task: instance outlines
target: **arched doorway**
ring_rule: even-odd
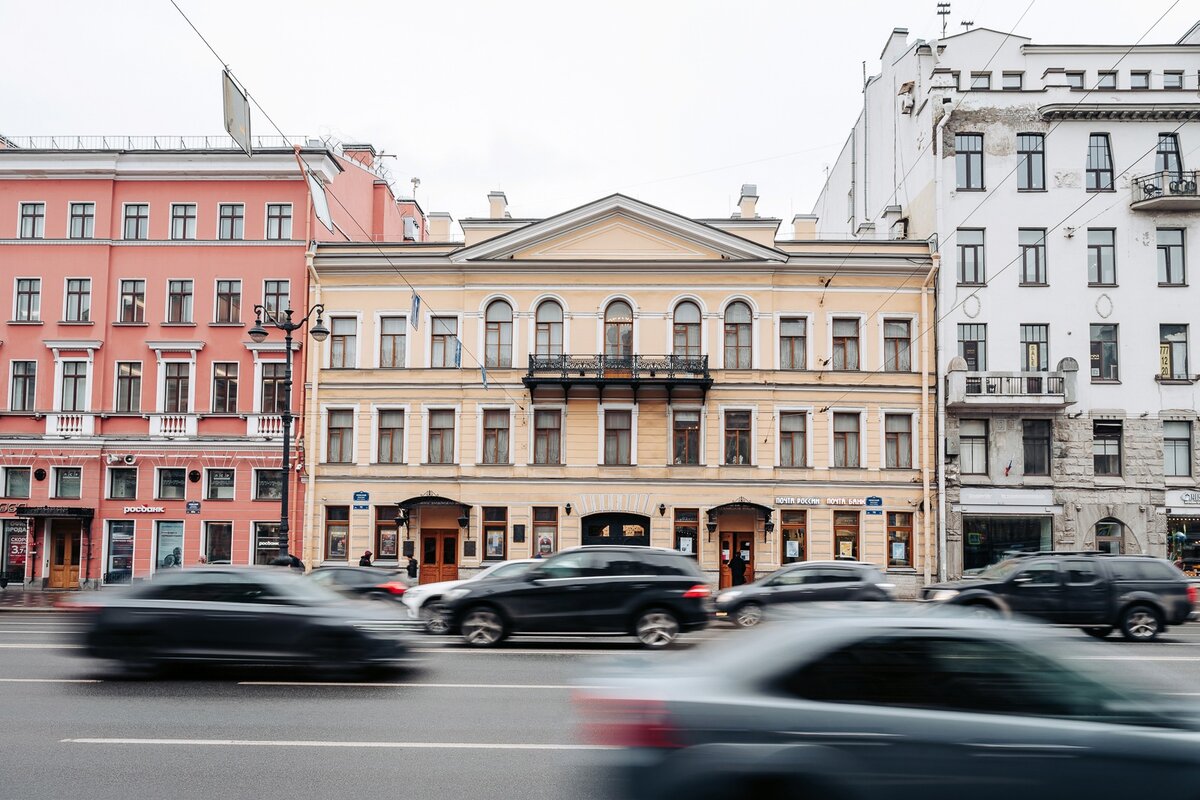
[[[582,521],[582,545],[599,545],[610,544],[650,546],[650,518],[642,515],[623,513],[603,513],[585,516]]]
[[[1124,538],[1125,526],[1121,521],[1115,518],[1106,518],[1096,524],[1095,529],[1096,550],[1112,554],[1120,554],[1124,552]]]

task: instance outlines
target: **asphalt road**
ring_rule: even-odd
[[[195,798],[407,798],[433,800],[601,798],[606,795],[605,778],[598,766],[605,754],[580,740],[571,703],[571,689],[586,681],[589,672],[618,660],[660,659],[668,654],[646,653],[621,640],[514,640],[495,652],[465,649],[449,638],[421,638],[418,644],[428,663],[420,671],[375,682],[305,683],[303,676],[254,673],[179,676],[155,681],[127,681],[96,663],[75,657],[64,641],[75,622],[65,614],[0,612],[0,708],[7,733],[0,751],[0,800],[85,796],[92,800],[167,797],[176,800]],[[1200,624],[1174,629],[1161,643],[1134,646],[1114,637],[1091,650],[1088,660],[1183,699],[1200,699]],[[719,628],[698,638],[719,638],[731,635]]]

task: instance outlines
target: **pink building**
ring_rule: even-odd
[[[285,356],[282,331],[255,345],[247,335],[255,307],[309,309],[306,243],[318,240],[424,240],[425,219],[414,201],[396,201],[371,146],[298,141],[300,159],[326,184],[337,233],[332,234],[315,219],[291,142],[275,138],[248,158],[223,138],[45,139],[0,139],[0,304],[0,461],[0,575],[49,589],[120,583],[149,577],[157,570],[208,562],[263,563],[277,555],[281,481],[290,480],[292,552],[302,553],[303,470],[281,475]],[[304,350],[310,340],[300,332],[293,358],[293,464],[303,464]]]

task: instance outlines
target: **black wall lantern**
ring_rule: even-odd
[[[566,515],[570,516],[572,512],[572,506],[570,502],[569,502],[565,504],[565,511]]]
[[[469,536],[469,525],[470,519],[467,513],[464,511],[457,521],[460,528],[467,530]]]
[[[768,540],[769,535],[774,531],[775,525],[770,514],[765,517],[764,526],[764,543]]]
[[[661,516],[665,516],[666,510],[667,510],[665,504],[661,503],[660,502],[660,506],[658,508],[660,515]]]

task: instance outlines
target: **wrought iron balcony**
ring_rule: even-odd
[[[1064,408],[1075,402],[1075,373],[1062,371],[1052,372],[1016,372],[1012,373],[951,371],[949,379],[947,406],[951,408],[987,407],[1000,408]]]
[[[1136,210],[1177,211],[1200,210],[1200,192],[1198,192],[1198,178],[1200,174],[1196,171],[1162,171],[1134,178],[1132,182],[1131,208]]]
[[[639,386],[659,386],[667,388],[694,387],[706,392],[713,382],[706,355],[641,355],[619,356],[602,354],[594,355],[565,355],[530,355],[527,375],[522,379],[525,386],[531,390],[543,385],[556,385],[566,389],[574,385],[593,386],[631,386],[636,391]]]

